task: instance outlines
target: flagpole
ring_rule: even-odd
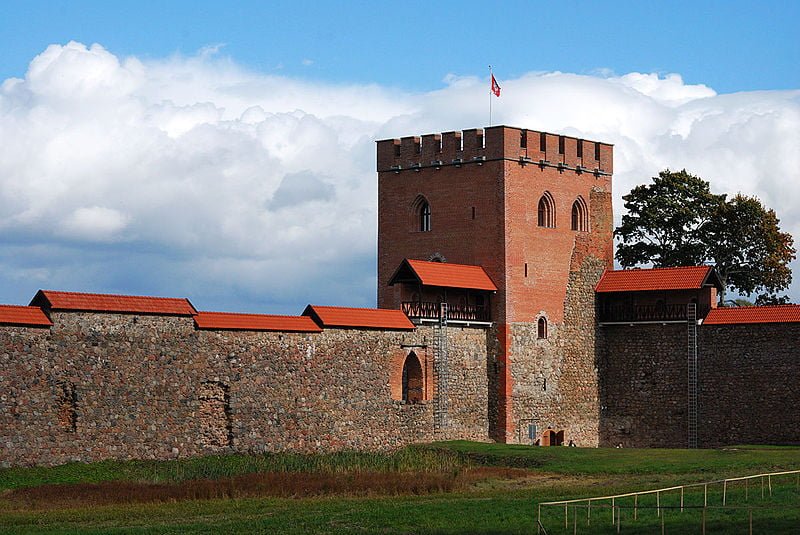
[[[492,97],[491,82],[491,78],[493,74],[491,65],[489,65],[490,77],[490,91],[488,92],[489,100],[489,125],[491,128],[492,124]]]

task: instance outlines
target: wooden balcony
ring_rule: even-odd
[[[658,303],[656,304],[635,305],[625,304],[605,304],[600,307],[598,318],[599,323],[633,323],[656,322],[687,322],[687,304],[668,304]],[[708,314],[710,307],[697,306],[697,318],[703,318]]]
[[[490,323],[491,321],[489,308],[482,305],[460,305],[448,304],[447,309],[447,320],[452,322],[475,323]],[[401,309],[410,319],[415,320],[440,321],[442,308],[442,304],[437,302],[411,301],[407,301],[401,303]]]

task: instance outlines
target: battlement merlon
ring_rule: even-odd
[[[500,125],[481,129],[473,129],[391,139],[377,140],[377,172],[383,172],[466,164],[506,159],[607,176],[613,174],[613,144],[604,143],[522,128]]]

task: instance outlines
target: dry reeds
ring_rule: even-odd
[[[462,485],[464,480],[454,473],[408,472],[310,473],[290,472],[249,473],[231,478],[189,480],[176,483],[148,483],[117,481],[63,485],[45,485],[8,491],[2,499],[13,508],[26,509],[58,508],[97,505],[164,502],[228,498],[259,497],[302,497],[332,495],[385,495],[420,494],[451,491]]]

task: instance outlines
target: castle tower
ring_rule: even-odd
[[[440,301],[487,328],[490,435],[503,442],[574,440],[578,445],[597,445],[598,398],[595,359],[594,286],[605,268],[613,267],[611,195],[612,145],[506,126],[377,141],[378,198],[378,307],[405,309],[413,319],[424,320]],[[435,283],[426,287],[421,277],[411,277],[412,266],[404,259],[464,265],[453,273],[468,278],[468,266],[480,266],[496,287],[496,292],[481,291],[480,285]]]

